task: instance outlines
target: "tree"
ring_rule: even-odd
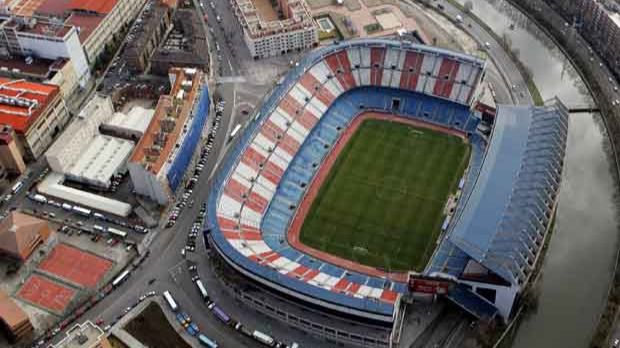
[[[473,9],[473,2],[470,0],[469,0],[464,3],[464,10],[466,13],[470,13]]]

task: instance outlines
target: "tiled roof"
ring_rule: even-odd
[[[71,0],[68,4],[68,9],[79,10],[94,12],[102,14],[106,14],[112,11],[118,0]]]
[[[59,87],[54,85],[30,82],[23,80],[13,80],[5,78],[0,78],[0,123],[11,125],[17,133],[25,133],[28,129],[36,120],[40,113],[55,96],[59,92]]]

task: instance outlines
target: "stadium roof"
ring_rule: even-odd
[[[56,96],[59,91],[59,87],[54,85],[30,82],[23,80],[13,80],[0,77],[0,123],[9,124],[19,133],[26,133],[31,125],[33,124],[52,99]]]
[[[449,240],[475,260],[510,283],[516,285],[525,281],[542,245],[542,241],[548,222],[560,179],[566,139],[568,116],[566,109],[559,102],[542,107],[526,106],[500,106],[488,150],[476,184],[461,214],[449,234]]]

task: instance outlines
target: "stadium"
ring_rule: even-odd
[[[245,276],[273,290],[332,313],[392,326],[398,316],[401,300],[412,293],[440,294],[478,318],[508,318],[534,269],[552,219],[560,183],[567,134],[568,112],[557,99],[542,106],[499,106],[493,120],[483,119],[475,107],[479,86],[485,75],[484,59],[433,47],[383,39],[364,39],[345,42],[311,51],[279,82],[220,165],[208,203],[205,233],[209,243],[230,266]]]

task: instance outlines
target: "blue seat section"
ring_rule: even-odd
[[[321,269],[321,272],[328,274],[335,277],[341,277],[343,276],[345,272],[342,268],[326,263],[325,262]]]
[[[478,295],[472,292],[466,287],[459,284],[449,291],[447,298],[465,310],[478,318],[490,320],[494,318],[498,313],[497,309]]]
[[[386,283],[390,283],[391,282],[384,280],[386,279],[374,278],[369,278],[367,283],[365,284],[371,287],[378,288],[385,288]]]
[[[284,247],[280,250],[278,251],[282,256],[294,261],[304,256],[303,255],[303,254],[297,250],[289,246],[288,247]]]

